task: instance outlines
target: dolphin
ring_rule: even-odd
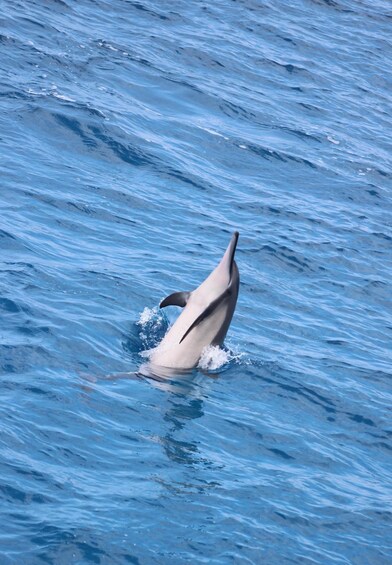
[[[205,347],[211,345],[222,345],[229,327],[235,308],[238,296],[240,279],[237,265],[234,259],[239,234],[236,230],[233,234],[230,242],[220,262],[207,278],[194,291],[176,292],[166,297],[160,304],[160,308],[172,305],[181,306],[183,310],[175,322],[169,329],[159,345],[152,352],[148,363],[153,366],[171,369],[190,369],[196,366]]]

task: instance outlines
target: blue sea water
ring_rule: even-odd
[[[0,565],[41,564],[291,564],[382,565],[392,563],[391,385],[392,363],[392,10],[390,0],[224,0],[208,1],[2,0],[0,7],[0,309],[1,429],[0,452]],[[177,311],[158,312],[159,300],[174,291],[191,289],[202,281],[219,260],[235,228],[240,231],[237,260],[241,276],[240,300],[227,338],[228,351],[214,351],[191,376],[159,381],[136,377],[147,350],[158,343]]]

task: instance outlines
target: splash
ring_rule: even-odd
[[[198,368],[209,371],[215,371],[219,369],[226,368],[229,364],[234,363],[238,363],[242,358],[244,354],[228,349],[223,349],[218,346],[211,346],[204,347],[198,364]]]
[[[169,327],[169,323],[165,313],[157,307],[151,308],[145,307],[140,314],[139,319],[136,323],[140,328],[139,332],[139,336],[142,343],[142,350],[139,354],[146,360],[150,359],[151,355],[159,346],[162,339]],[[222,348],[218,346],[206,346],[203,350],[197,367],[205,371],[212,372],[224,369],[234,363],[244,363],[244,354],[238,351],[231,343],[229,348]]]
[[[199,362],[198,367],[205,370],[215,370],[219,369],[228,363],[230,357],[229,352],[222,349],[218,346],[208,346],[203,349]]]
[[[143,311],[141,313],[138,321],[137,324],[141,326],[145,326],[148,322],[150,322],[157,313],[157,308],[151,308],[145,307]]]
[[[152,308],[145,307],[141,313],[139,319],[136,323],[140,328],[139,335],[144,350],[141,356],[148,357],[151,350],[157,346],[168,329],[168,322],[166,317],[163,312],[156,307]]]

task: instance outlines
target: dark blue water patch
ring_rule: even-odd
[[[277,455],[282,458],[287,460],[294,459],[296,459],[284,451],[280,449],[276,448],[269,448],[269,452],[270,451],[276,455]]]
[[[38,122],[42,128],[43,126],[52,136],[57,127],[53,130],[53,123],[60,125],[59,134],[63,137],[62,129],[68,130],[71,134],[72,143],[80,143],[90,151],[96,152],[112,161],[113,157],[133,166],[142,166],[151,162],[151,157],[144,154],[143,150],[138,147],[133,147],[129,144],[124,144],[116,138],[119,134],[114,132],[107,133],[106,128],[83,121],[83,122],[63,114],[58,113],[48,114],[46,111],[36,107],[32,110],[35,115],[33,123],[37,123],[37,114],[41,115]],[[98,111],[95,119],[102,120],[101,114]],[[88,107],[87,112],[91,114],[94,111]],[[65,135],[69,137],[69,132]]]
[[[124,336],[122,342],[122,347],[125,353],[132,358],[135,356],[135,352],[141,352],[149,348],[145,345],[143,339],[144,335],[141,336],[136,325],[128,332]],[[155,339],[151,346],[157,345]],[[144,338],[145,340],[148,338]]]
[[[17,235],[4,230],[0,230],[0,238],[1,248],[3,252],[10,251],[18,251],[29,248],[28,244],[20,239]]]
[[[83,560],[87,560],[92,563],[101,563],[102,558],[110,556],[104,550],[100,549],[100,545],[99,538],[88,531],[76,533],[59,527],[54,527],[43,523],[32,540],[33,544],[37,547],[44,547],[47,549],[39,555],[43,563],[51,563],[59,557],[64,563],[63,559]]]
[[[264,245],[259,249],[252,251],[260,257],[259,261],[264,262],[267,258],[267,261],[272,259],[273,261],[277,260],[278,262],[283,261],[286,267],[291,268],[299,272],[319,270],[326,270],[323,266],[319,265],[318,267],[310,265],[312,264],[304,257],[300,257],[298,253],[288,247],[283,245],[274,244],[272,245]]]
[[[51,358],[51,354],[43,347],[38,345],[28,344],[10,345],[0,344],[1,360],[0,370],[2,374],[13,373],[21,373],[30,368],[39,366],[43,363],[47,363]]]
[[[346,7],[345,3],[339,2],[336,0],[311,0],[312,3],[322,6],[329,7],[335,9],[339,12],[346,13],[354,13],[354,11]]]
[[[140,10],[155,18],[158,18],[162,20],[169,20],[171,19],[169,15],[160,12],[156,10],[154,10],[140,2],[127,2],[127,4],[138,10]]]
[[[0,485],[0,491],[2,495],[5,499],[5,501],[17,504],[46,504],[52,502],[49,498],[42,495],[38,493],[31,493],[15,488],[10,485]]]
[[[2,99],[3,97],[5,101],[14,100],[22,100],[27,101],[30,99],[30,95],[27,93],[21,92],[17,90],[13,91],[9,89],[8,85],[1,85],[0,88],[0,96]]]
[[[306,159],[302,159],[293,155],[290,155],[286,153],[274,151],[274,150],[264,148],[250,145],[248,146],[251,151],[267,160],[277,160],[282,162],[293,161],[297,163],[304,164],[312,168],[316,168],[316,165],[312,163]]]
[[[0,308],[3,312],[3,314],[6,313],[14,313],[19,312],[21,311],[21,307],[15,302],[14,301],[4,297],[0,297]]]

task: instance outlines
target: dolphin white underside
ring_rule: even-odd
[[[237,300],[239,285],[239,273],[234,258],[238,237],[238,232],[234,232],[230,242],[219,264],[202,283],[201,285],[191,292],[177,292],[170,295],[161,302],[161,307],[175,305],[183,307],[181,314],[167,332],[162,341],[152,353],[150,359],[150,363],[156,366],[171,368],[186,369],[195,367],[198,363],[204,348],[210,345],[222,345],[232,318]]]

